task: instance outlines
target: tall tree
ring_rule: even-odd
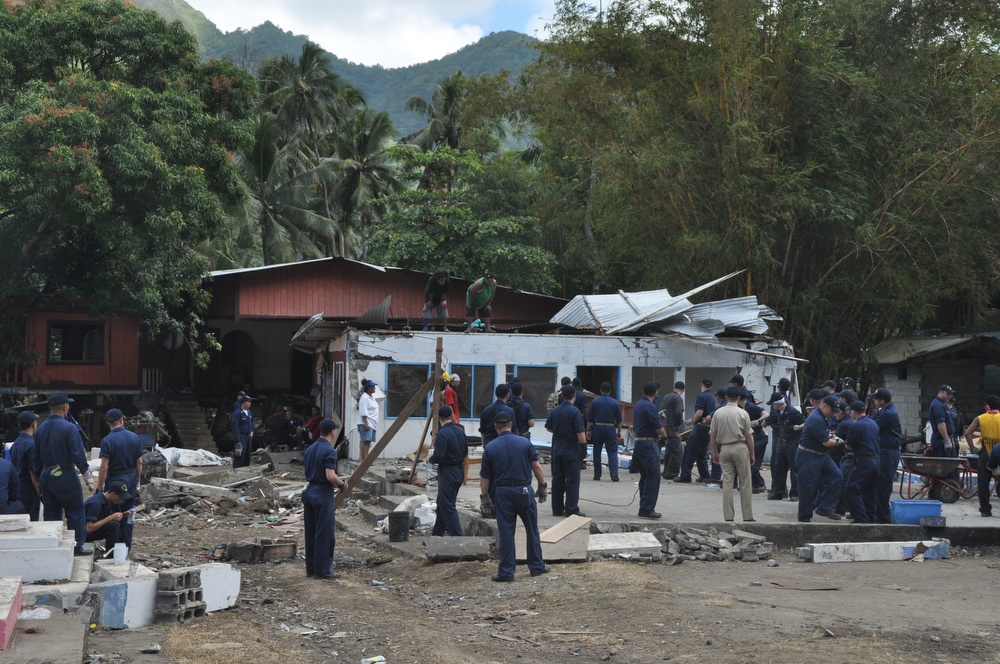
[[[0,259],[8,268],[0,285],[0,315],[7,324],[13,306],[38,306],[48,301],[85,303],[95,315],[137,314],[151,335],[167,329],[184,332],[198,350],[215,343],[199,336],[200,313],[208,301],[197,289],[209,266],[204,257],[192,249],[223,230],[226,205],[237,205],[243,193],[231,155],[249,136],[248,116],[254,83],[248,75],[225,63],[198,64],[193,39],[177,24],[168,25],[154,13],[141,11],[119,0],[68,0],[58,3],[32,0],[0,5],[0,189]]]
[[[464,129],[462,119],[469,91],[466,78],[460,70],[437,83],[430,100],[417,96],[412,96],[407,100],[405,109],[415,112],[427,119],[427,126],[405,137],[404,141],[418,146],[425,151],[441,147],[460,149],[462,134]]]

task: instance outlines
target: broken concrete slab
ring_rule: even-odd
[[[29,549],[52,548],[58,547],[64,535],[64,527],[62,521],[37,521],[30,522],[23,529],[0,532],[0,551],[16,549]]]
[[[629,533],[613,533],[594,535],[589,535],[588,554],[592,557],[609,557],[624,553],[629,554],[634,552],[641,555],[645,553],[658,559],[662,556],[661,545],[658,539],[651,532],[631,532]]]
[[[22,582],[20,577],[0,577],[0,652],[6,651],[13,636],[15,627],[22,603]]]
[[[86,627],[74,613],[64,613],[60,611],[53,611],[49,619],[20,621],[15,630],[14,637],[8,650],[4,652],[2,660],[4,664],[36,664],[40,662],[83,662]]]
[[[256,541],[247,541],[227,544],[225,559],[238,562],[251,563],[278,560],[289,558],[294,558],[297,553],[297,545],[295,541],[290,539],[263,539]]]
[[[91,582],[94,559],[93,555],[74,557],[71,575],[69,582],[55,583],[48,582],[36,584],[24,584],[23,589],[23,603],[39,606],[47,606],[64,610],[68,610],[79,605],[82,596]]]
[[[15,515],[0,515],[0,533],[21,531],[25,530],[30,522],[30,517],[25,514],[19,514]]]
[[[898,561],[910,558],[921,553],[925,559],[950,558],[950,543],[946,538],[922,541],[883,542],[810,543],[796,550],[802,559],[817,563],[885,561]]]
[[[587,560],[587,551],[590,535],[589,528],[582,528],[572,532],[557,542],[541,542],[543,559],[547,562],[582,562]],[[523,528],[518,528],[515,532],[515,548],[517,562],[526,561],[526,534]]]
[[[220,498],[228,498],[237,502],[240,497],[238,493],[233,491],[214,486],[177,480],[154,477],[152,480],[153,485],[161,489],[187,495],[217,499]]]
[[[192,567],[199,572],[203,598],[205,605],[205,611],[209,613],[230,608],[236,605],[240,592],[241,572],[230,564],[218,563],[210,563]]]
[[[491,551],[494,539],[485,537],[447,537],[433,536],[426,539],[426,555],[429,561],[435,563],[457,562],[473,560],[485,561],[491,559]]]

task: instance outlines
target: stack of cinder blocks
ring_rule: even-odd
[[[157,605],[154,611],[157,623],[182,623],[205,616],[206,609],[201,582],[201,571],[196,566],[159,572],[157,588]]]

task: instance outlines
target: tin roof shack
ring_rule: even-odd
[[[928,406],[937,394],[937,388],[944,383],[956,389],[956,404],[966,424],[981,412],[986,394],[1000,393],[997,377],[1000,360],[1000,339],[993,335],[948,335],[936,337],[890,339],[874,347],[872,353],[879,366],[879,374],[874,385],[883,385],[891,390],[901,421],[904,437],[923,436]]]
[[[557,333],[467,334],[362,330],[314,316],[293,338],[292,347],[317,355],[323,407],[328,412],[344,413],[352,459],[358,456],[357,407],[362,379],[373,379],[385,393],[378,428],[379,437],[391,426],[408,401],[432,373],[437,336],[444,339],[444,370],[462,377],[459,398],[462,425],[468,434],[477,436],[481,411],[492,402],[495,385],[518,378],[535,413],[534,440],[550,441],[544,422],[548,414],[546,402],[562,376],[580,376],[586,389],[596,393],[604,380],[613,384],[615,397],[630,403],[639,399],[644,382],[659,381],[663,395],[680,379],[688,385],[685,395],[688,416],[692,414],[700,380],[710,378],[717,387],[727,385],[734,372],[743,374],[748,388],[763,402],[781,378],[790,378],[794,386],[798,360],[787,343],[761,335],[762,314],[774,317],[774,313],[752,301],[735,306],[744,313],[735,316],[725,300],[714,307],[688,303],[670,307],[670,324],[696,326],[701,330],[697,339],[650,323],[654,314],[631,335],[610,336],[579,329]],[[408,420],[383,454],[394,458],[414,452],[430,408],[426,403]],[[620,294],[621,304],[633,312],[621,319],[645,315],[643,306],[655,310],[673,299],[664,291],[655,291],[656,295]],[[729,323],[689,313],[693,308],[700,312],[727,310]],[[594,308],[595,302],[567,306],[579,311]],[[614,306],[599,311],[610,319]],[[578,319],[574,325],[584,329],[588,322]],[[588,301],[605,296],[587,296]]]
[[[346,323],[362,317],[370,323],[420,329],[424,289],[431,275],[423,272],[373,265],[343,258],[327,258],[286,264],[213,272],[206,286],[213,294],[213,299],[205,324],[218,335],[223,351],[212,359],[209,369],[196,372],[194,390],[200,394],[232,394],[241,389],[309,394],[314,385],[316,367],[311,356],[291,351],[288,341],[317,311],[322,319]],[[501,327],[545,322],[564,305],[566,300],[500,287],[494,300],[494,326]],[[450,301],[451,322],[457,330],[464,314],[464,294],[471,281],[452,278]]]

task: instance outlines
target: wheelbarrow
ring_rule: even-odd
[[[970,499],[977,494],[977,486],[972,480],[979,474],[969,463],[967,457],[932,457],[904,454],[899,458],[905,472],[900,481],[899,496],[904,499],[928,499],[939,500],[943,503],[955,503],[960,497]],[[914,476],[920,477],[920,481],[914,481]]]

